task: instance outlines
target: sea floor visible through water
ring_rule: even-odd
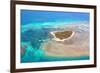
[[[61,61],[70,61],[85,60],[89,60],[90,56],[89,58],[89,29],[88,24],[84,24],[80,25],[81,24],[77,25],[67,25],[62,27],[62,25],[58,27],[58,24],[57,27],[52,26],[52,27],[50,26],[46,27],[42,26],[37,28],[37,25],[36,28],[32,27],[26,27],[23,25],[21,29],[22,30],[21,35],[21,54],[20,59],[21,57],[21,63],[39,62],[46,62]],[[53,36],[50,33],[50,32],[55,31],[59,30],[57,31],[71,30],[76,32],[75,36],[70,41],[66,41],[62,43],[62,42],[60,43],[54,40],[53,40]],[[78,49],[79,49],[78,52],[75,51],[74,49],[76,48],[74,47],[75,48],[72,47],[72,48],[68,47],[70,48],[67,47],[67,45],[76,45],[77,50]],[[73,55],[69,56],[71,55],[67,56],[66,52],[67,53],[72,51],[74,51],[76,52],[69,53]],[[76,56],[74,56],[74,53],[78,53],[79,52],[80,54]],[[49,44],[50,47],[48,48],[52,50],[47,51],[48,47],[47,46]],[[87,52],[83,53],[85,52],[82,52],[82,50],[84,51],[83,49],[87,49],[85,51]],[[81,48],[82,49],[78,48],[77,47],[78,44],[80,48],[81,46]],[[73,50],[69,50],[68,52],[68,49],[70,49],[74,48]],[[52,40],[55,41],[54,44],[52,41]],[[52,44],[50,44],[48,43],[50,42],[52,42]],[[63,51],[64,50],[67,49],[66,51]],[[58,52],[60,50],[62,50],[62,51]],[[59,49],[59,50],[58,51],[57,48]],[[56,55],[53,54],[55,53]],[[63,53],[64,55],[61,54]],[[56,54],[55,52],[56,50]]]

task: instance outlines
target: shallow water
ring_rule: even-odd
[[[79,23],[78,25],[75,23],[67,24],[69,23],[61,22],[46,22],[48,23],[44,22],[45,23],[41,22],[43,23],[33,23],[25,25],[22,25],[21,28],[21,63],[34,62],[44,62],[59,61],[67,61],[71,60],[69,61],[80,60],[87,60],[89,59],[89,55],[84,55],[72,57],[64,56],[53,56],[47,55],[45,50],[43,46],[46,46],[42,44],[49,42],[48,41],[52,40],[53,36],[51,36],[50,32],[53,31],[65,30],[69,30],[69,27],[72,26],[74,26],[70,28],[81,33],[84,32],[86,32],[88,35],[89,29],[88,27],[90,26],[86,23],[81,23],[77,22]],[[53,25],[54,24],[56,25]],[[63,48],[62,49],[63,51]]]

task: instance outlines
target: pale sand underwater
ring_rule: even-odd
[[[81,25],[75,24],[77,25],[68,25],[62,28],[60,26],[60,30],[59,29],[59,28],[55,31],[59,30],[57,31],[62,31],[62,30],[65,31],[63,30],[67,31],[71,30],[69,31],[74,31],[75,33],[72,38],[67,40],[61,41],[54,40],[56,39],[54,37],[46,42],[42,44],[42,49],[45,51],[46,55],[50,56],[61,57],[74,57],[85,56],[89,56],[89,25],[86,26],[82,24]]]

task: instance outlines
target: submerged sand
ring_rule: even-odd
[[[82,30],[78,29],[78,26],[73,27],[69,26],[70,27],[65,27],[67,28],[63,30],[66,31],[74,31],[75,33],[71,39],[66,40],[62,41],[57,41],[53,39],[55,38],[53,38],[42,44],[42,48],[45,52],[46,55],[50,56],[54,56],[58,57],[56,56],[61,57],[74,57],[85,56],[89,56],[89,31],[87,30],[83,31],[85,30]],[[60,35],[59,33],[59,35],[58,38]],[[84,26],[83,28],[85,28]],[[87,29],[89,29],[88,27]],[[56,35],[58,35],[57,33]]]

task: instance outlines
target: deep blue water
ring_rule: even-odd
[[[58,11],[60,12],[54,11],[46,11],[32,10],[21,10],[21,24],[23,25],[31,23],[35,22],[33,23],[42,22],[58,22],[58,21],[62,22],[60,21],[64,22],[62,21],[71,22],[76,21],[74,22],[79,21],[85,21],[89,22],[90,17],[89,19],[90,14],[87,12],[62,12]]]

